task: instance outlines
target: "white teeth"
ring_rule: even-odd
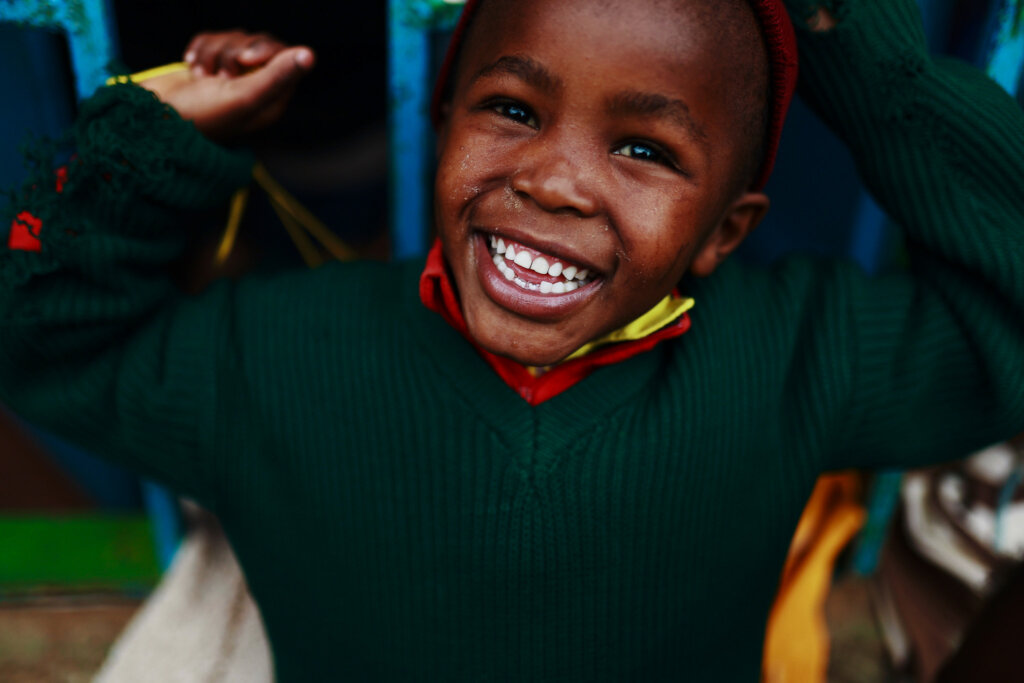
[[[548,294],[563,294],[575,291],[589,282],[590,274],[589,270],[570,265],[565,265],[557,260],[550,260],[541,256],[533,257],[525,248],[515,249],[512,244],[506,244],[503,239],[492,235],[489,239],[494,264],[505,279],[525,290]],[[543,275],[564,278],[565,281],[533,283],[518,277],[509,262]]]
[[[525,268],[530,268],[532,264],[532,259],[529,253],[522,251],[517,252],[515,257],[514,262],[518,265]]]

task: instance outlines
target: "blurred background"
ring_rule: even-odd
[[[426,113],[432,79],[460,5],[442,0],[397,0],[357,3],[184,0],[172,2],[0,0],[0,188],[15,188],[24,174],[19,149],[27,135],[56,137],[73,120],[78,101],[112,73],[133,72],[181,59],[185,47],[196,32],[237,28],[269,32],[285,42],[311,45],[319,62],[279,124],[247,141],[275,178],[364,258],[408,257],[423,253],[429,242],[429,191],[433,150]],[[1013,563],[1024,551],[1010,542],[1024,525],[1019,448],[1011,445],[976,462],[925,474],[857,473],[823,493],[818,538],[826,537],[836,509],[857,510],[856,538],[815,570],[829,572],[833,587],[826,597],[828,681],[929,681],[987,655],[977,642],[996,642],[1013,618],[1024,616],[1024,584]],[[0,407],[0,681],[89,681],[116,637],[170,563],[185,532],[177,501],[165,491],[33,429]],[[846,149],[797,101],[787,127],[777,169],[768,190],[774,205],[766,222],[743,247],[742,259],[764,264],[795,250],[851,258],[873,273],[904,265],[898,235],[861,187]],[[1016,0],[920,0],[932,50],[977,63],[1020,99],[1024,58],[1023,5]],[[198,292],[212,279],[254,270],[305,267],[267,200],[254,193],[231,261],[215,268],[212,257],[227,211],[210,214],[208,239],[198,242],[180,266],[181,287]],[[987,513],[1001,532],[984,548],[964,515],[942,513],[946,508]],[[974,584],[958,572],[968,560],[985,567],[985,580]],[[1015,612],[991,614],[991,597],[1001,591],[1000,605],[1020,605]],[[960,544],[935,542],[960,526],[967,530]],[[936,523],[911,527],[907,516]],[[798,629],[790,638],[799,644],[806,634]],[[933,500],[954,501],[934,509]]]

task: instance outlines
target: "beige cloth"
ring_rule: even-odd
[[[199,511],[196,521],[157,588],[119,638],[93,683],[271,683],[273,676],[271,654],[259,612],[249,593],[238,563],[220,527],[211,515]]]

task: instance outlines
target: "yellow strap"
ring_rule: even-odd
[[[619,342],[639,340],[675,322],[687,312],[693,308],[695,302],[692,298],[680,297],[670,294],[648,311],[630,323],[596,340],[585,345],[569,356],[566,361],[575,359],[586,355],[600,347],[610,344]]]
[[[266,192],[273,202],[284,212],[291,216],[297,224],[315,239],[336,259],[342,261],[348,261],[355,260],[356,255],[355,251],[334,234],[324,223],[317,218],[276,181],[272,178],[262,164],[257,163],[253,171],[253,176],[256,181]]]
[[[106,85],[110,86],[119,83],[140,83],[147,80],[168,74],[188,70],[190,66],[184,62],[173,63],[149,69],[129,75],[120,75],[107,78]]]
[[[310,236],[322,245],[331,256],[340,261],[351,261],[357,258],[356,252],[339,238],[296,199],[271,177],[263,165],[257,163],[253,170],[253,177],[266,192],[274,209],[306,264],[313,268],[321,265],[325,260],[314,243],[310,240]],[[241,220],[249,197],[248,187],[236,192],[232,198],[228,222],[216,254],[216,263],[221,266],[226,262],[236,242]],[[107,86],[119,83],[138,83],[169,74],[189,70],[189,65],[184,62],[176,62],[128,75],[113,76],[106,81]]]
[[[304,261],[309,268],[314,269],[323,264],[325,259],[316,246],[298,223],[272,196],[270,202],[273,209],[278,216]]]
[[[235,243],[240,225],[247,203],[249,195],[249,187],[238,190],[232,197],[227,225],[216,254],[216,265],[222,265],[226,262],[232,251]]]

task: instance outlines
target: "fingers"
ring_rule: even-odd
[[[185,61],[191,64],[193,72],[198,76],[215,74],[218,70],[219,56],[221,52],[230,41],[239,39],[243,34],[239,31],[218,33],[201,33],[193,40],[186,52]]]
[[[217,74],[235,76],[262,65],[284,49],[285,45],[268,34],[251,34],[238,30],[213,33],[201,33],[194,37],[186,49],[184,58],[191,66],[197,76]]]
[[[238,78],[232,84],[247,109],[257,110],[274,103],[279,100],[285,100],[303,76],[311,70],[315,63],[314,53],[309,48],[300,46],[281,50],[262,67]]]
[[[237,62],[247,69],[263,65],[274,56],[288,47],[268,34],[258,34],[252,36],[243,49],[238,50]]]
[[[222,81],[223,99],[218,111],[202,122],[197,121],[197,126],[212,138],[226,140],[264,127],[276,121],[282,114],[298,82],[314,66],[315,58],[311,49],[304,47],[295,47],[280,51],[262,67],[233,79]]]

